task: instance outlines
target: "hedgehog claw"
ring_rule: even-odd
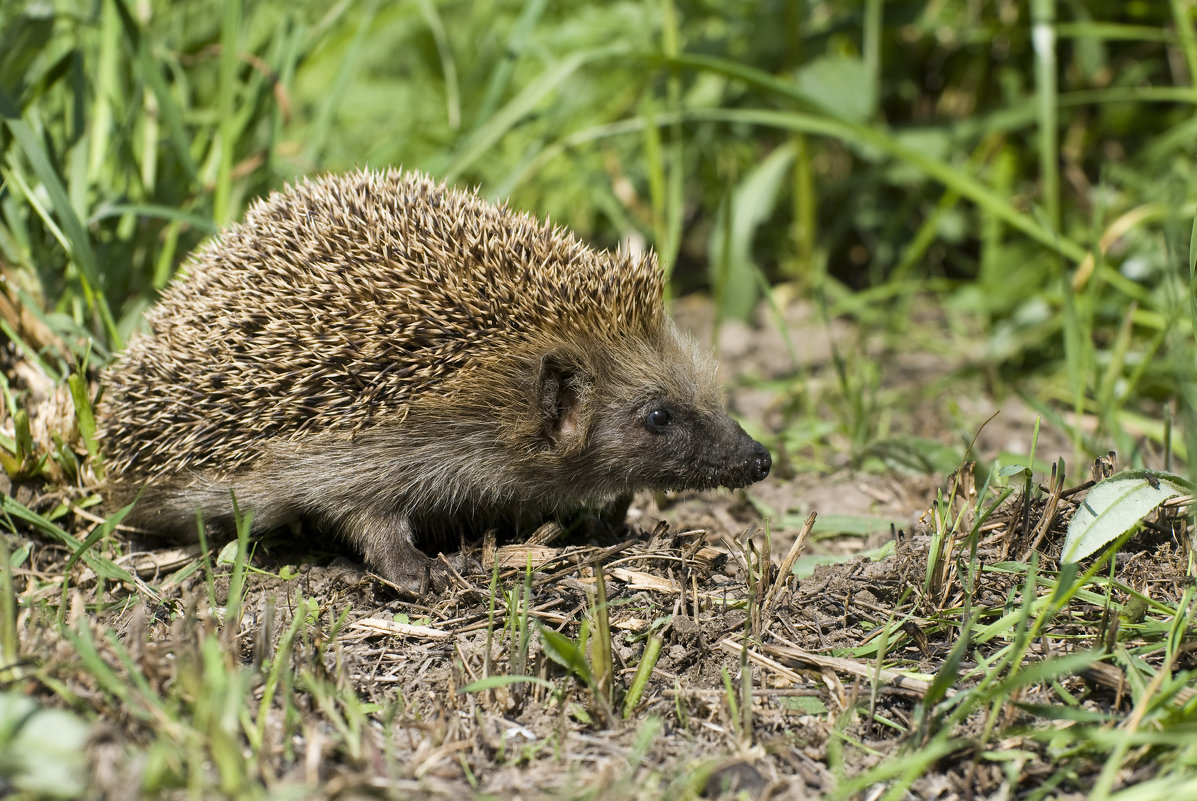
[[[377,576],[404,594],[420,598],[443,592],[452,582],[452,572],[443,564],[420,553],[410,554],[387,560],[388,564],[384,565],[367,560]]]

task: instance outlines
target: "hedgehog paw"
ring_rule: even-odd
[[[452,574],[446,565],[438,560],[430,558],[413,548],[412,551],[393,552],[380,561],[368,560],[369,564],[380,577],[404,593],[420,597],[443,592],[452,582]]]
[[[417,597],[444,590],[450,584],[451,574],[444,564],[430,558],[416,546],[409,518],[404,515],[380,514],[373,510],[363,510],[354,515],[345,529],[349,539],[360,547],[366,565],[384,580],[403,592]]]

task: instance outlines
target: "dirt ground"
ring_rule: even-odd
[[[851,780],[909,750],[924,753],[946,723],[925,708],[933,679],[953,651],[965,581],[958,562],[947,560],[929,592],[926,578],[937,491],[962,514],[976,501],[974,472],[863,469],[837,447],[834,432],[821,456],[775,448],[775,475],[746,491],[636,498],[625,537],[586,542],[472,544],[478,563],[498,566],[499,592],[490,591],[490,574],[466,575],[438,597],[407,598],[363,570],[352,554],[276,536],[256,545],[237,630],[221,635],[261,677],[279,649],[289,649],[290,661],[374,707],[330,711],[328,698],[315,688],[297,695],[307,707],[273,716],[258,751],[268,782],[325,797],[659,798],[676,795],[754,798],[879,797],[885,784],[854,788]],[[999,452],[1027,453],[1035,418],[1018,400],[996,400],[964,369],[975,354],[905,354],[869,344],[880,361],[877,397],[902,400],[891,424],[894,435],[933,439],[964,453],[966,433],[976,434],[971,457],[983,463]],[[217,631],[203,570],[175,574],[195,553],[171,547],[131,554],[127,564],[166,594],[157,601],[118,586],[106,589],[110,603],[89,615],[100,653],[117,671],[167,692],[199,627]],[[772,326],[723,325],[718,342],[732,407],[755,432],[775,440],[792,413],[797,371],[808,397],[833,398],[832,342],[851,352],[855,332],[825,327],[797,303],[788,324],[795,357]],[[69,694],[94,718],[89,758],[94,786],[113,798],[129,797],[148,769],[138,749],[154,735],[150,723],[108,702],[61,633],[49,626],[23,630],[21,648],[61,685],[23,687],[53,705]],[[1034,730],[1052,724],[1024,709],[1010,708],[1002,724],[1025,722],[1026,737],[944,747],[909,788],[917,798],[1026,797],[1054,759]],[[977,557],[983,566],[1028,560],[1034,549],[1051,569],[1075,498],[1058,488],[1027,504],[1015,494],[984,524]],[[575,640],[598,630],[596,565],[601,568],[611,633],[612,705],[547,653],[538,626]],[[1166,538],[1125,555],[1119,578],[1132,586],[1182,580],[1187,556]],[[1056,691],[1030,685],[1021,700],[1029,705],[1065,688],[1097,710],[1125,710],[1128,700],[1117,679],[1096,671],[1062,679]],[[38,578],[64,571],[69,553],[20,527],[8,547],[31,546],[30,560],[13,574],[17,595],[34,603]],[[980,571],[970,595],[979,609],[1000,611],[1013,602],[1018,573]],[[1073,458],[1073,443],[1045,427],[1036,446],[1044,459]],[[709,312],[700,304],[681,304],[677,317],[701,336],[710,329]],[[625,701],[648,650],[660,651],[635,703]],[[961,736],[974,736],[989,723],[976,711],[949,724]],[[99,634],[111,626],[135,662],[122,665]],[[488,684],[462,691],[488,676],[534,676],[552,683]],[[217,605],[227,601],[229,570],[217,567]],[[810,513],[842,523],[802,532]],[[1083,774],[1055,797],[1083,797]],[[1001,638],[976,644],[977,655],[996,653]],[[96,581],[76,564],[75,585]],[[842,562],[813,565],[812,556],[841,557]],[[251,705],[266,691],[260,682],[251,688]],[[890,666],[877,663],[878,637]],[[939,388],[956,373],[956,393]],[[1009,750],[1018,767],[992,755]]]

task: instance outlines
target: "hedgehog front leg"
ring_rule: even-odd
[[[367,565],[384,578],[406,591],[419,595],[425,594],[430,588],[437,593],[448,585],[449,572],[443,564],[427,556],[416,546],[410,518],[404,514],[378,512],[371,510],[353,513],[343,523],[344,532],[349,541],[359,549]]]

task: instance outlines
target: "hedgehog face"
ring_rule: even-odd
[[[717,404],[704,403],[701,397],[681,396],[660,384],[646,399],[610,408],[592,420],[591,457],[596,465],[606,469],[610,479],[621,480],[627,489],[709,489],[717,487],[739,488],[763,479],[770,472],[771,458],[767,450],[753,439]]]
[[[744,432],[725,412],[715,380],[713,360],[669,326],[655,342],[633,338],[588,351],[590,358],[577,363],[574,356],[554,351],[541,360],[540,415],[560,484],[589,488],[591,494],[617,495],[641,489],[703,489],[745,486],[766,477],[772,464],[768,451]]]

